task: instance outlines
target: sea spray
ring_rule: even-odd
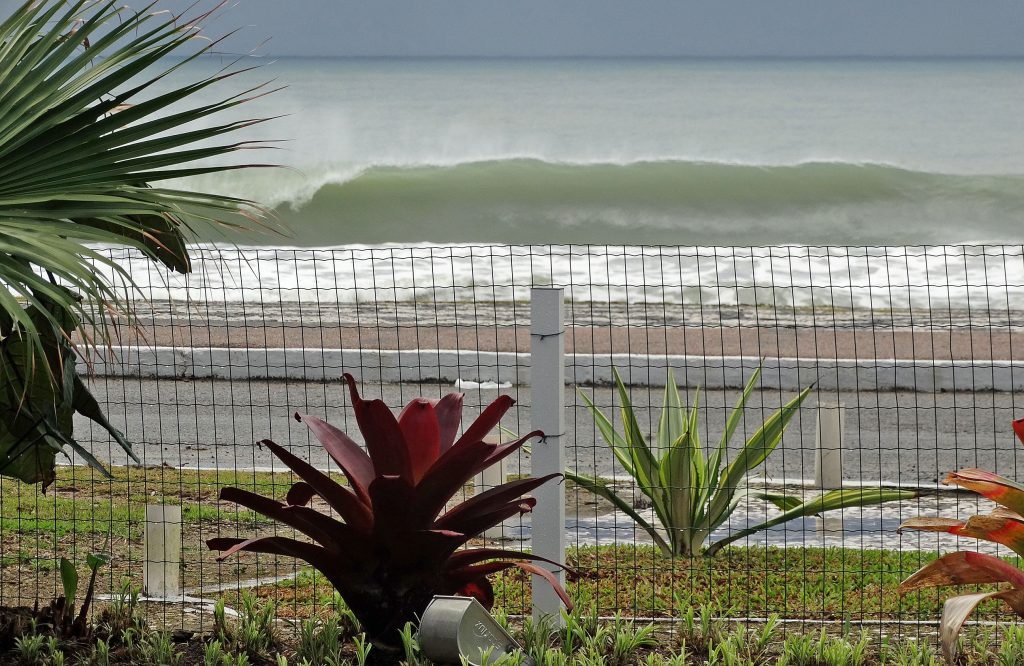
[[[286,301],[321,308],[332,304],[472,302],[526,302],[532,285],[565,286],[567,298],[580,303],[647,303],[716,313],[726,319],[730,309],[769,306],[773,309],[864,310],[869,312],[971,310],[979,312],[1024,310],[1024,247],[987,245],[879,247],[769,246],[728,247],[690,246],[416,244],[412,245],[349,246],[332,249],[254,248],[204,245],[193,248],[193,275],[166,274],[130,249],[100,249],[129,270],[147,298],[191,303],[247,301],[259,305]]]

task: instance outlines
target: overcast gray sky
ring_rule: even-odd
[[[807,56],[1024,55],[1024,0],[231,0],[235,3],[218,21],[213,31],[243,25],[248,27],[228,48],[240,50],[271,37],[262,51],[268,55],[415,56],[758,56]],[[193,0],[170,0],[170,6],[183,6]]]

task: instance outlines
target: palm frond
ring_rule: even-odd
[[[100,249],[107,246],[127,246],[174,271],[191,271],[186,243],[196,228],[217,225],[277,230],[271,213],[256,202],[213,193],[184,191],[160,185],[166,180],[263,165],[227,159],[238,151],[266,147],[269,143],[236,137],[240,131],[264,122],[263,117],[211,122],[211,118],[269,91],[265,85],[210,100],[212,88],[247,69],[232,67],[167,89],[166,78],[216,47],[217,40],[200,39],[200,24],[224,3],[186,15],[158,10],[158,0],[134,11],[110,0],[30,0],[0,22],[0,344],[24,346],[17,369],[0,367],[0,376],[18,374],[65,388],[64,403],[70,397],[62,354],[75,352],[73,332],[81,325],[86,346],[107,344],[121,321],[132,322],[132,298],[138,295],[133,276]],[[56,341],[70,346],[54,354]],[[17,401],[32,393],[28,386]]]

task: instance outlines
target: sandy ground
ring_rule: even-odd
[[[933,311],[915,312],[812,311],[746,307],[683,310],[659,305],[568,303],[566,309],[566,352],[766,356],[870,359],[1019,360],[1024,358],[1024,317],[1012,312]],[[474,349],[484,351],[529,351],[529,304],[519,303],[380,303],[373,307],[335,304],[255,303],[216,303],[191,306],[158,301],[137,313],[138,330],[122,327],[122,343],[170,346],[426,349]]]

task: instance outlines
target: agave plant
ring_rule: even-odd
[[[811,391],[809,386],[767,419],[745,443],[731,460],[727,461],[728,447],[743,417],[744,405],[757,384],[761,370],[759,366],[744,388],[738,402],[727,419],[722,437],[714,449],[706,453],[698,431],[699,393],[687,415],[670,368],[657,430],[650,442],[644,437],[629,399],[628,391],[617,370],[613,370],[619,396],[624,434],[619,434],[610,420],[583,391],[578,392],[594,418],[598,430],[639,490],[650,499],[656,524],[645,519],[629,500],[620,496],[602,478],[567,472],[566,477],[585,489],[603,498],[628,515],[645,531],[666,555],[692,557],[701,554],[705,542],[714,531],[726,522],[744,498],[753,497],[769,501],[782,510],[781,514],[752,527],[736,531],[710,545],[703,554],[711,557],[724,546],[741,538],[797,518],[817,515],[830,510],[863,506],[913,497],[913,492],[881,489],[834,490],[804,501],[788,495],[750,491],[743,485],[746,475],[763,463],[778,445],[790,421]]]
[[[116,315],[130,315],[131,274],[108,255],[97,250],[98,245],[129,246],[176,272],[191,270],[185,243],[195,225],[266,226],[266,211],[256,204],[227,196],[179,190],[165,185],[167,179],[252,166],[209,161],[258,144],[223,137],[260,121],[206,122],[210,117],[252,98],[254,90],[215,101],[191,102],[197,94],[239,72],[233,69],[156,92],[166,77],[217,46],[215,41],[201,41],[198,26],[211,12],[186,15],[156,11],[158,2],[149,2],[135,12],[112,0],[29,0],[0,22],[0,416],[0,472],[30,482],[52,482],[55,453],[70,445],[89,462],[99,466],[71,437],[72,413],[80,407],[98,414],[98,407],[75,373],[75,331],[89,344],[100,345],[115,336]],[[101,416],[98,420],[126,450],[127,442]],[[165,57],[185,51],[186,57],[176,61]]]
[[[281,536],[209,539],[207,545],[221,552],[220,560],[241,551],[291,556],[307,561],[328,579],[350,607],[375,645],[389,651],[400,647],[400,629],[417,618],[435,594],[463,594],[475,596],[488,608],[494,603],[494,592],[486,576],[514,566],[547,579],[568,607],[572,603],[550,570],[525,560],[542,561],[560,568],[564,565],[528,553],[487,547],[461,548],[475,536],[513,516],[533,510],[535,499],[522,497],[560,474],[507,482],[449,508],[449,502],[473,476],[517,450],[526,440],[542,434],[538,430],[504,445],[485,440],[514,402],[508,395],[499,397],[458,437],[464,395],[455,392],[435,401],[419,398],[407,404],[397,419],[382,400],[363,400],[351,375],[345,374],[357,423],[366,443],[366,453],[342,431],[315,417],[296,413],[294,418],[306,424],[344,474],[349,485],[343,486],[269,439],[260,442],[299,477],[282,502],[237,488],[224,488],[220,496],[283,523],[310,538],[312,543]],[[306,505],[317,496],[341,518],[330,517]]]
[[[955,596],[945,600],[940,625],[940,638],[946,659],[953,664],[955,659],[957,639],[964,624],[980,603],[988,599],[997,599],[1006,602],[1017,615],[1024,618],[1024,571],[993,555],[975,552],[955,552],[943,556],[923,567],[900,584],[899,593],[903,595],[920,589],[967,584],[1008,583],[1009,588]],[[958,536],[990,541],[1008,547],[1020,556],[1024,554],[1024,486],[1004,477],[984,470],[970,468],[948,474],[944,482],[973,491],[1000,505],[988,514],[973,516],[965,520],[936,517],[919,517],[906,520],[897,530],[906,530],[949,533]],[[1012,424],[1016,437],[1024,444],[1024,419],[1017,419]]]

